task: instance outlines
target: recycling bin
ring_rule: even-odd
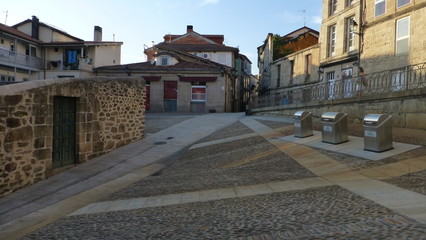
[[[393,148],[392,129],[392,116],[387,114],[366,114],[363,120],[364,128],[364,150],[372,151],[377,152],[381,152],[389,150]]]
[[[340,112],[326,112],[321,115],[322,131],[322,141],[327,143],[338,144],[348,141],[348,133],[347,114]]]
[[[312,120],[312,116],[311,112],[303,111],[296,111],[294,115],[294,124],[295,136],[298,137],[302,138],[306,137],[311,136],[313,135]]]

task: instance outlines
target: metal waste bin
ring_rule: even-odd
[[[297,111],[294,115],[294,122],[295,136],[298,137],[304,138],[305,137],[312,136],[313,134],[312,121],[312,116],[311,112],[303,111]]]
[[[340,112],[327,112],[322,114],[321,118],[322,128],[322,141],[325,142],[335,144],[343,143],[348,141],[347,114]]]
[[[363,122],[364,126],[364,150],[372,151],[377,152],[382,152],[393,148],[392,129],[392,116],[385,114],[367,114],[364,118]]]

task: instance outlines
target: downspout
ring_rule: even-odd
[[[359,25],[359,30],[358,37],[359,35],[358,46],[358,68],[361,67],[361,57],[363,45],[363,37],[364,31],[363,27],[364,13],[364,0],[360,0],[359,11],[359,22],[358,27]]]

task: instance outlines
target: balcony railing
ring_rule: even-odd
[[[41,58],[34,57],[26,55],[13,52],[8,50],[2,49],[0,49],[0,61],[3,61],[12,65],[19,67],[29,68],[42,69],[43,67],[43,62]]]
[[[301,86],[275,90],[273,93],[259,96],[253,96],[251,104],[253,108],[258,108],[294,104],[306,104],[320,101],[341,99],[366,96],[374,96],[379,94],[404,91],[412,89],[426,88],[426,63],[416,64],[400,68],[369,74],[348,79],[331,81],[324,83],[315,84],[307,86]]]

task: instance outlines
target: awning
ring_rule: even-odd
[[[217,80],[217,77],[193,77],[179,76],[179,80],[185,82],[212,82]]]
[[[147,81],[159,81],[161,78],[161,76],[143,76],[144,80]]]

